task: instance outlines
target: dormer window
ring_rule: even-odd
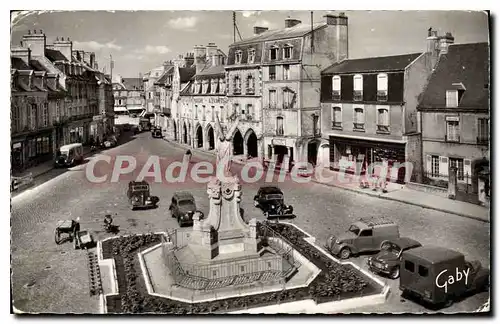
[[[387,101],[388,99],[388,79],[387,74],[378,74],[377,79],[377,101]]]
[[[255,49],[249,49],[248,52],[248,62],[249,64],[253,64],[255,61]]]
[[[284,59],[288,59],[292,58],[292,52],[293,46],[288,44],[283,48],[283,57]]]
[[[239,50],[235,52],[235,64],[241,64],[242,58],[242,52],[243,51]]]
[[[248,75],[247,77],[246,84],[246,88],[247,88],[246,92],[250,94],[254,94],[255,92],[255,84],[254,79],[252,75]]]
[[[208,87],[209,83],[208,80],[203,80],[202,83],[202,93],[204,94],[208,93]]]
[[[354,101],[362,101],[363,99],[363,79],[362,75],[354,75],[354,90],[353,97]]]
[[[213,94],[217,93],[218,83],[218,79],[212,79],[211,82],[211,94]]]
[[[278,54],[278,48],[276,46],[272,46],[270,50],[270,60],[277,60]]]
[[[197,79],[195,82],[195,91],[194,89],[195,93],[194,91],[195,94],[199,94],[201,89],[201,85],[199,81]]]
[[[340,76],[336,75],[338,76],[333,76],[332,81],[332,99],[335,100],[340,100],[341,88],[341,80]]]
[[[458,90],[447,90],[446,93],[446,107],[449,108],[457,107],[458,105],[459,100],[458,95]]]
[[[226,91],[226,84],[225,79],[221,78],[219,80],[219,93],[224,94]]]

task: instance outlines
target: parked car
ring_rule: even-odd
[[[380,252],[375,256],[367,259],[367,263],[371,271],[378,274],[383,274],[388,276],[392,279],[396,279],[399,278],[400,272],[400,261],[403,252],[422,246],[419,242],[410,238],[405,237],[393,240],[389,240],[383,243]]]
[[[74,143],[66,145],[60,147],[56,154],[55,165],[53,165],[57,168],[62,167],[70,167],[82,162],[84,158],[83,155],[83,147],[81,143]]]
[[[490,272],[489,269],[483,267],[479,261],[467,261],[462,253],[442,247],[430,246],[424,246],[403,252],[401,261],[400,288],[404,295],[417,297],[416,299],[433,306],[444,307],[448,307],[457,299],[465,295],[474,293],[488,289]]]
[[[127,192],[127,197],[129,201],[130,207],[133,211],[137,208],[151,208],[156,206],[159,201],[159,197],[150,195],[150,188],[149,184],[145,181],[135,182],[137,181],[130,181]]]
[[[284,195],[282,191],[277,187],[268,186],[259,188],[257,195],[254,196],[254,205],[262,210],[264,214],[267,218],[274,217],[293,217],[293,206],[284,204]]]
[[[332,235],[331,234],[327,240],[326,247],[333,255],[339,256],[343,259],[348,259],[351,255],[355,255],[364,252],[379,252],[385,242],[396,239],[400,237],[398,225],[389,220],[381,219],[361,219],[358,221],[353,223],[346,232],[337,236]]]
[[[200,213],[200,219],[203,219],[204,216],[202,212],[198,211],[196,205],[195,200],[192,194],[188,192],[175,192],[172,198],[170,207],[169,208],[172,217],[176,218],[178,223],[181,227],[185,225],[193,225],[193,217],[196,212]]]
[[[155,138],[161,138],[163,137],[161,128],[157,127],[155,127],[152,131],[152,137]]]

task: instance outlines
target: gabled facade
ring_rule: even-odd
[[[345,60],[329,67],[322,72],[321,95],[322,110],[321,115],[321,130],[323,141],[329,144],[322,147],[319,163],[334,170],[345,169],[355,172],[363,172],[370,165],[376,163],[384,163],[399,169],[398,174],[389,174],[393,181],[403,182],[411,179],[418,180],[421,175],[421,147],[416,109],[419,95],[423,90],[433,69],[437,54],[429,52],[349,60]],[[413,166],[406,168],[405,162],[410,162]]]
[[[442,52],[435,70],[425,90],[421,95],[418,107],[422,126],[422,149],[424,176],[424,183],[434,184],[440,181],[448,181],[450,166],[456,167],[458,185],[464,189],[468,186],[470,192],[478,194],[479,201],[483,203],[489,202],[490,190],[490,164],[490,109],[489,88],[490,80],[489,47],[488,43],[452,44],[447,50]]]

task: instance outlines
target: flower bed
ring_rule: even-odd
[[[287,239],[295,249],[322,270],[308,287],[276,292],[265,293],[210,302],[191,304],[149,295],[142,275],[137,253],[161,242],[161,236],[157,234],[136,235],[109,240],[102,242],[103,258],[114,258],[116,267],[119,295],[115,296],[107,296],[107,309],[109,313],[168,313],[177,314],[200,313],[213,313],[224,312],[308,299],[312,299],[319,303],[372,294],[380,292],[381,288],[350,265],[341,265],[334,262],[304,240],[304,233],[292,226],[286,224],[272,223],[267,226]],[[259,222],[257,231],[262,232],[262,227]]]

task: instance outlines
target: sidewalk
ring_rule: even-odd
[[[366,195],[377,197],[381,199],[391,200],[452,214],[485,222],[490,222],[489,209],[485,207],[460,201],[453,200],[427,193],[407,188],[403,185],[395,183],[388,183],[386,188],[387,194],[380,191],[373,191],[371,187],[364,189],[360,188],[358,180],[353,175],[345,174],[343,178],[339,177],[340,173],[326,169],[322,172],[324,181],[320,181],[313,176],[311,181],[328,186],[336,187]],[[213,156],[215,153],[196,148],[190,148],[193,152],[202,153]],[[174,141],[165,140],[180,147],[190,147],[187,145],[178,143]],[[243,164],[246,162],[237,158],[232,161],[238,164]]]

